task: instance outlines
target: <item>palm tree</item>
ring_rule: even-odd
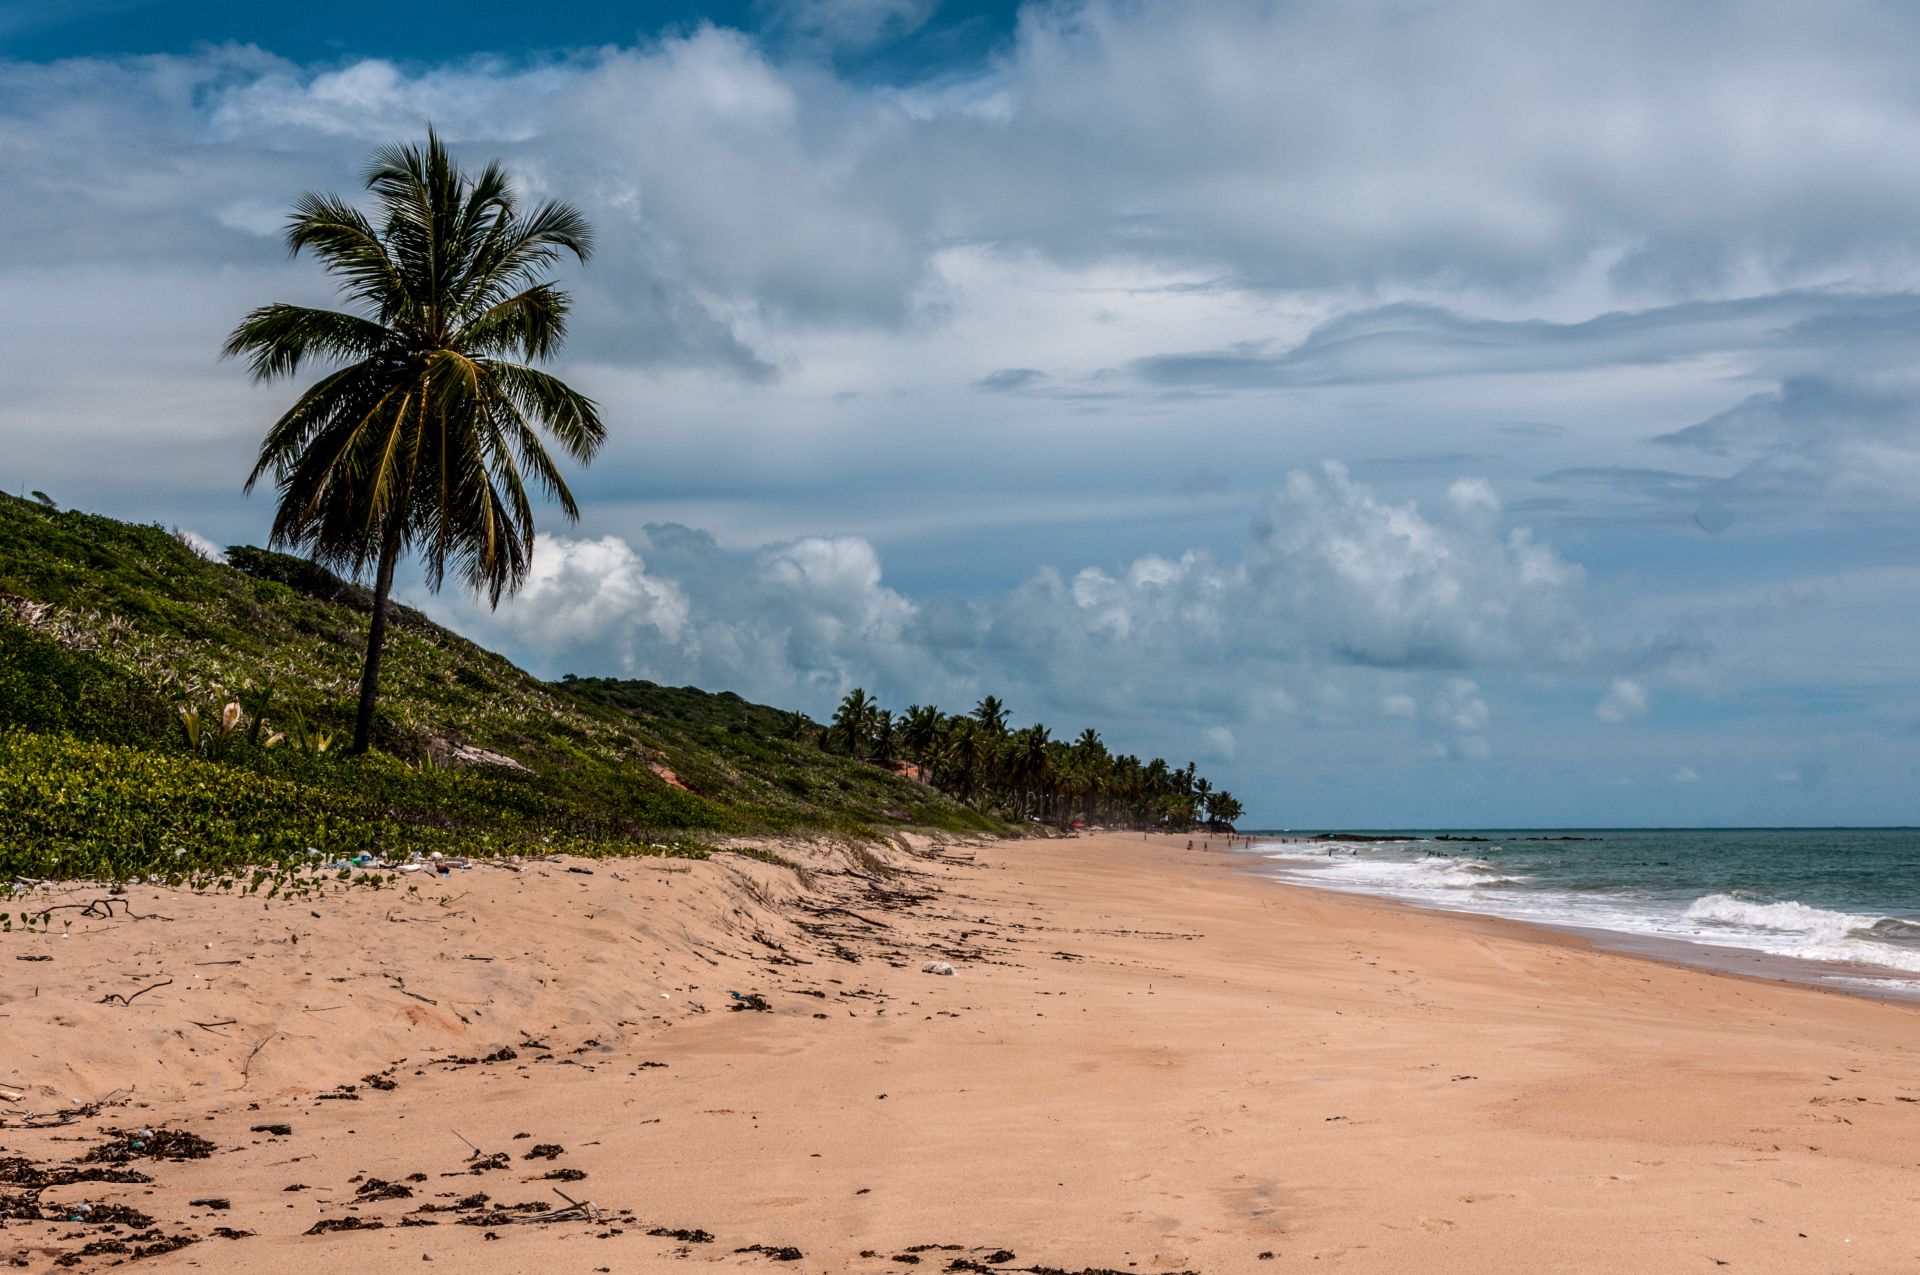
[[[982,736],[980,725],[973,718],[956,717],[949,719],[944,735],[940,759],[942,786],[956,793],[963,802],[971,800],[982,779],[982,772],[988,759],[987,742]]]
[[[974,710],[973,717],[990,736],[997,738],[1005,733],[1007,724],[1008,714],[1001,701],[996,696],[988,695],[979,701]]]
[[[908,756],[916,765],[925,766],[938,747],[944,719],[939,709],[931,705],[911,705],[902,717],[900,727],[900,741]]]
[[[1219,829],[1232,830],[1233,826],[1243,813],[1243,806],[1228,790],[1220,789],[1212,791],[1207,807],[1209,825]]]
[[[870,751],[869,760],[884,765],[890,765],[894,760],[898,742],[897,725],[895,718],[889,711],[874,705],[869,716]]]
[[[877,706],[862,688],[856,688],[845,696],[836,711],[829,728],[830,737],[843,746],[849,755],[858,758],[871,734]]]
[[[1037,803],[1037,795],[1052,778],[1051,756],[1049,751],[1050,735],[1047,726],[1035,724],[1016,733],[1012,743],[1013,751],[1009,765],[1009,777],[1019,789],[1021,813],[1029,813]]]
[[[594,403],[530,363],[552,355],[564,339],[570,298],[540,276],[566,253],[586,261],[592,234],[578,209],[553,201],[524,212],[503,169],[495,162],[471,176],[457,167],[431,130],[425,145],[388,146],[373,155],[365,178],[377,221],[335,195],[307,194],[297,202],[285,236],[292,251],[313,250],[354,309],[329,310],[275,303],[251,311],[227,340],[225,357],[247,357],[257,383],[293,377],[310,363],[335,364],[269,430],[245,489],[271,472],[280,495],[270,541],[354,573],[375,566],[375,588],[352,750],[363,754],[370,745],[386,616],[395,563],[409,549],[422,555],[429,587],[439,590],[449,571],[495,605],[527,576],[535,537],[527,475],[573,520],[579,510],[541,435],[579,463],[592,459],[605,435]]]

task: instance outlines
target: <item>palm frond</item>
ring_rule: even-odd
[[[395,334],[380,324],[349,313],[276,303],[253,309],[231,333],[222,352],[223,358],[247,357],[253,381],[261,382],[293,375],[310,359],[339,361],[370,358],[395,344]]]
[[[566,294],[550,284],[539,284],[497,301],[453,333],[452,343],[477,355],[510,354],[523,359],[543,359],[553,354],[565,339],[570,300]]]
[[[292,254],[311,249],[328,273],[339,279],[349,295],[374,307],[382,318],[401,313],[411,301],[411,282],[365,215],[336,196],[308,193],[297,200],[285,237]]]
[[[491,375],[523,415],[556,441],[573,458],[584,463],[591,460],[605,440],[605,430],[594,402],[555,377],[525,365],[494,360],[487,363]]]

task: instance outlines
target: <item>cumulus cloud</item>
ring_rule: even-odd
[[[1595,707],[1594,715],[1602,721],[1616,723],[1645,716],[1649,710],[1649,696],[1645,687],[1638,682],[1630,679],[1620,678],[1613,681],[1608,691]]]
[[[1483,515],[1491,494],[1470,483],[1466,520],[1429,520],[1413,505],[1391,505],[1333,465],[1316,474],[1298,473],[1266,503],[1262,526],[1235,562],[1204,552],[1140,556],[1121,570],[1041,568],[1015,589],[985,598],[909,597],[888,584],[876,547],[862,536],[805,537],[749,551],[726,551],[704,533],[656,524],[641,541],[540,539],[528,587],[493,615],[465,603],[467,622],[499,632],[550,673],[608,668],[661,681],[703,681],[818,710],[856,683],[893,699],[997,693],[1037,700],[1214,716],[1195,727],[1212,755],[1231,758],[1239,746],[1227,722],[1295,712],[1304,692],[1325,712],[1336,712],[1322,669],[1389,668],[1416,675],[1496,667],[1562,668],[1579,665],[1590,645],[1579,603],[1580,571],[1522,533],[1501,534]],[[1457,755],[1483,755],[1490,711],[1477,682],[1456,674],[1439,684],[1425,716]],[[1389,716],[1417,716],[1413,695],[1400,690],[1379,701]],[[1253,677],[1269,684],[1261,697],[1248,693]]]
[[[549,660],[602,653],[610,639],[621,663],[630,664],[636,657],[638,632],[649,631],[660,643],[675,644],[690,636],[691,607],[686,593],[676,581],[649,574],[641,552],[618,536],[581,541],[551,534],[538,538],[527,580],[513,602],[501,610],[497,628],[522,648]]]
[[[1543,666],[1580,660],[1591,646],[1591,633],[1572,601],[1584,574],[1521,527],[1502,535],[1485,515],[1491,487],[1456,484],[1466,518],[1429,519],[1413,504],[1391,505],[1331,462],[1317,475],[1297,470],[1268,502],[1265,522],[1247,555],[1246,570],[1259,620],[1304,632],[1356,663],[1406,667],[1466,667],[1498,661]],[[1458,495],[1451,509],[1463,512]]]
[[[1698,772],[1693,767],[1682,767],[1675,770],[1671,776],[1671,782],[1683,784],[1697,783],[1700,779]]]
[[[225,553],[215,541],[190,529],[175,527],[172,531],[173,536],[203,558],[213,563],[225,563],[228,559]]]

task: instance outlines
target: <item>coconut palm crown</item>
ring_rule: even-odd
[[[542,276],[567,253],[584,263],[591,251],[591,231],[577,208],[554,201],[524,211],[503,169],[495,162],[471,176],[458,168],[431,130],[425,144],[385,147],[372,157],[365,178],[373,216],[333,195],[307,194],[296,203],[285,237],[293,254],[310,250],[339,285],[349,311],[273,303],[251,311],[229,337],[224,354],[247,359],[256,382],[296,377],[311,364],[330,367],[268,431],[245,489],[271,474],[280,495],[270,541],[351,573],[375,571],[375,592],[353,749],[363,753],[370,745],[381,650],[395,561],[416,552],[436,592],[450,574],[495,605],[527,576],[535,534],[528,479],[575,520],[575,500],[542,437],[577,462],[589,461],[605,438],[594,402],[531,364],[553,354],[565,336],[569,297]]]

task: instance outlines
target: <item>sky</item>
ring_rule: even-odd
[[[326,278],[280,240],[288,207],[308,189],[355,194],[368,153],[436,126],[467,163],[503,159],[526,197],[575,201],[599,232],[592,262],[559,273],[577,308],[558,372],[600,402],[610,441],[573,479],[581,521],[545,509],[531,579],[499,608],[404,577],[402,596],[532,669],[692,683],[824,716],[847,689],[962,710],[988,692],[1067,737],[1092,724],[1116,750],[1194,761],[1265,827],[1920,824],[1920,525],[1920,9],[1883,2],[1452,1],[776,0],[526,6],[0,1],[0,487],[236,545],[265,539],[272,495],[240,491],[261,434],[294,395],[217,358],[226,333],[254,304],[331,302]]]

